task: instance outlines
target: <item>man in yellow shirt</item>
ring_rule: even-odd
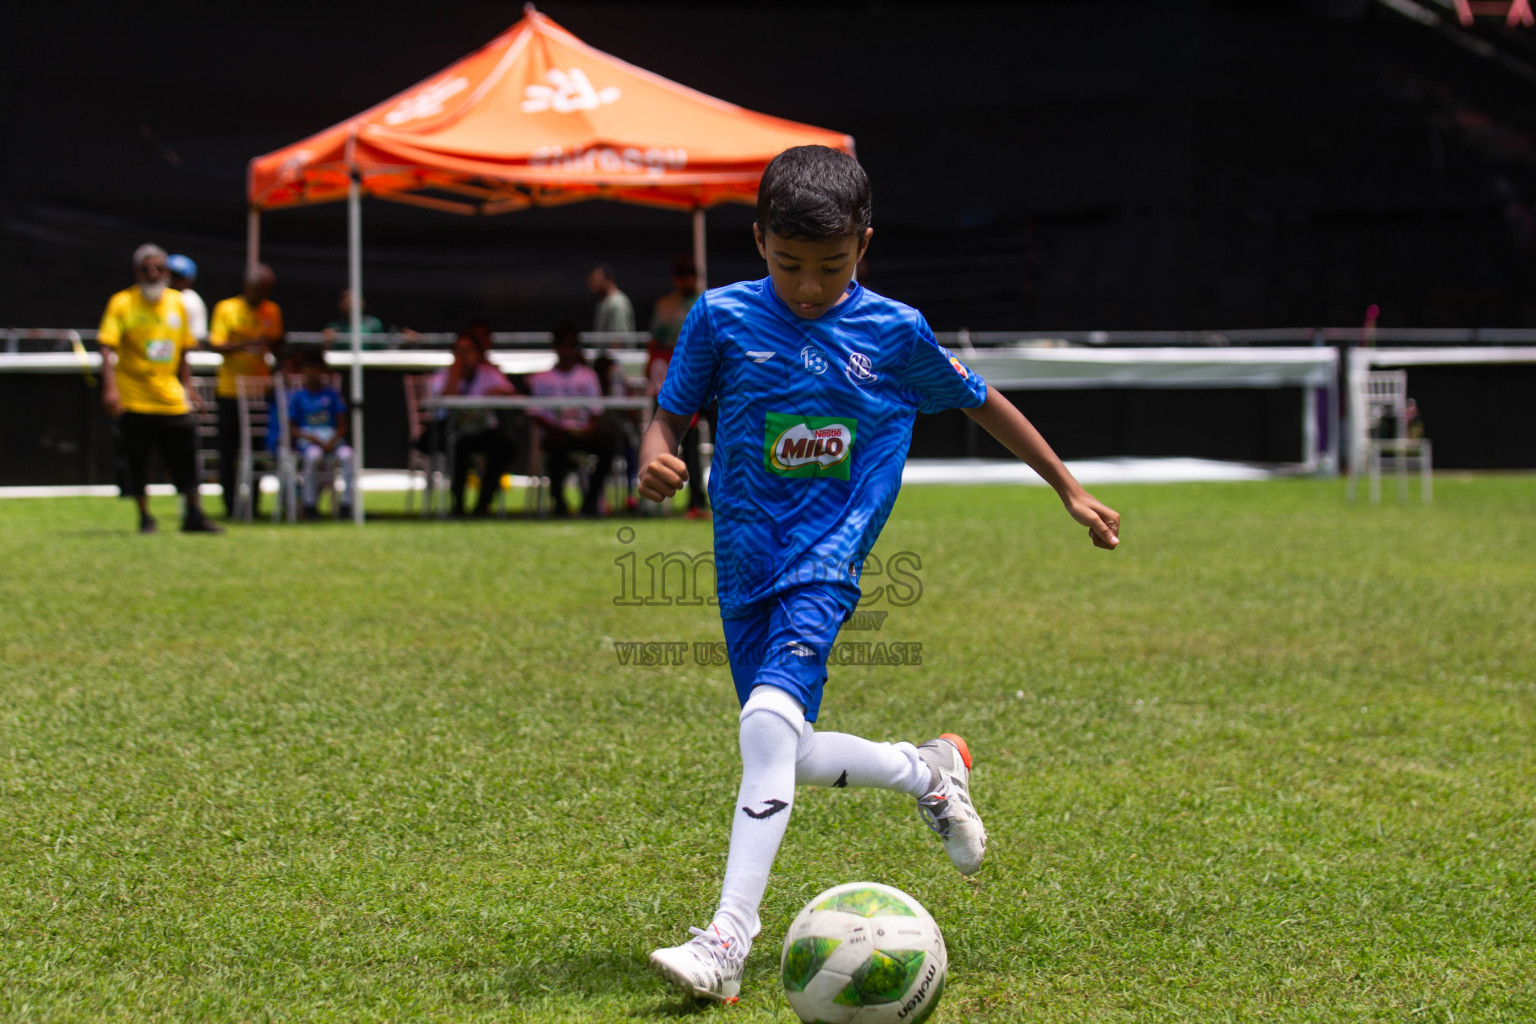
[[[195,346],[179,292],[168,287],[167,253],[157,246],[146,244],[137,249],[132,258],[137,284],[111,296],[98,332],[102,361],[102,398],[107,414],[118,420],[128,461],[130,489],[140,511],[140,533],[154,533],[158,525],[149,511],[146,491],[148,459],[151,449],[157,449],[185,503],[183,532],[220,533],[222,528],[208,521],[202,512],[196,474],[196,434],[190,414],[190,369],[185,356]]]
[[[246,272],[242,295],[220,301],[213,309],[208,334],[209,347],[224,356],[217,383],[219,471],[226,516],[234,516],[238,488],[237,473],[240,450],[240,429],[237,397],[239,377],[254,378],[264,381],[272,375],[267,356],[280,358],[285,337],[281,309],[270,297],[275,285],[275,275],[266,264],[256,264]],[[260,495],[252,494],[253,515]]]

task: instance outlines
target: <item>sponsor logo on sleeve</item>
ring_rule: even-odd
[[[963,379],[969,379],[970,374],[966,366],[946,348],[940,347],[940,349],[947,358],[949,363],[958,375]]]
[[[766,469],[773,474],[785,477],[809,477],[850,480],[851,452],[855,439],[857,420],[849,417],[810,417],[771,412],[766,414],[764,458]]]

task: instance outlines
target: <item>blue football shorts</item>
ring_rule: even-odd
[[[755,606],[747,615],[722,620],[731,671],[739,702],[744,705],[756,685],[771,685],[789,692],[804,706],[806,720],[815,722],[827,676],[827,663],[837,635],[859,598],[856,590],[850,595],[845,588],[813,583],[777,593]]]

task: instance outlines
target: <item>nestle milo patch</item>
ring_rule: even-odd
[[[765,468],[772,474],[787,477],[814,477],[850,480],[851,454],[858,422],[852,417],[814,417],[770,412],[766,414],[764,454]]]

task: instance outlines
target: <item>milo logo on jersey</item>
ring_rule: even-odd
[[[812,417],[770,412],[766,414],[764,455],[766,469],[771,473],[785,477],[809,477],[850,480],[851,454],[858,422],[852,417]]]

